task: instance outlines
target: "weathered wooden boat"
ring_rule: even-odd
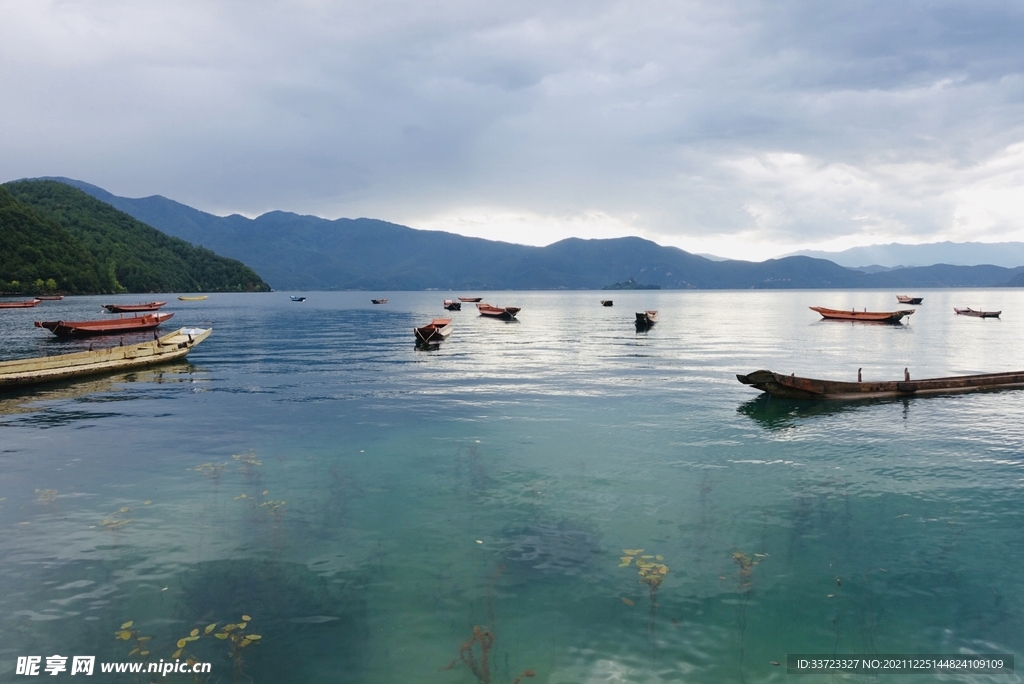
[[[294,302],[302,302],[306,301],[306,297],[304,296],[291,296],[290,299]]]
[[[447,310],[457,311],[461,311],[461,306],[462,302],[453,300],[444,300],[444,308]]]
[[[638,328],[648,328],[654,325],[658,320],[658,314],[657,310],[648,310],[646,311],[636,313],[636,324]]]
[[[382,299],[371,299],[372,304],[384,304],[388,302],[388,298],[384,298]]]
[[[143,343],[37,358],[0,362],[0,391],[14,389],[49,382],[65,380],[84,376],[123,371],[170,361],[183,358],[195,346],[211,335],[212,329],[182,328],[172,333]]]
[[[1001,316],[1001,311],[982,311],[969,308],[954,308],[955,314],[984,318],[993,317],[997,318]]]
[[[6,301],[0,302],[0,308],[26,308],[35,307],[41,300],[38,298],[30,300],[18,301]]]
[[[124,318],[87,321],[50,321],[44,322],[36,321],[34,326],[48,329],[56,335],[64,337],[77,336],[105,335],[149,330],[154,329],[174,315],[173,313],[156,313]]]
[[[837,320],[845,320],[875,322],[896,323],[900,321],[904,316],[911,316],[916,310],[903,310],[888,312],[874,312],[865,310],[861,311],[851,310],[838,310],[821,307],[808,307],[819,313],[823,318]]]
[[[63,299],[65,295],[39,295],[35,299],[44,300],[58,301]]]
[[[482,301],[482,297],[459,297],[460,302],[474,303]]]
[[[601,305],[606,307],[610,307],[613,306],[613,300],[601,300]]]
[[[736,375],[739,381],[774,396],[789,399],[810,399],[841,400],[925,396],[929,395],[1024,388],[1024,371],[1007,372],[915,380],[911,380],[906,370],[904,380],[886,381],[847,382],[815,379],[784,375],[766,370],[759,370],[746,375]]]
[[[209,295],[198,295],[196,296],[178,296],[178,300],[185,301],[202,301],[207,299]]]
[[[521,309],[520,307],[499,307],[486,303],[478,303],[477,307],[480,314],[485,316],[507,320],[512,320]]]
[[[452,319],[448,318],[434,318],[431,323],[425,326],[414,328],[414,332],[418,342],[425,344],[437,343],[442,341],[450,335],[452,330]]]
[[[898,302],[903,304],[918,305],[922,304],[924,298],[920,297],[913,297],[906,295],[897,295]]]
[[[102,305],[102,307],[111,313],[124,313],[154,311],[166,305],[167,302],[161,302],[155,301],[150,303],[128,304],[112,304]]]

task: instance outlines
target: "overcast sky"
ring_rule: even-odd
[[[1024,2],[807,1],[508,1],[480,0],[420,1],[86,0],[0,0],[0,180],[56,174],[83,180],[122,196],[164,195],[208,212],[254,216],[274,208],[334,218],[364,216],[507,241],[543,245],[565,237],[641,236],[692,251],[759,260],[801,248],[834,249],[884,242],[1024,240]]]

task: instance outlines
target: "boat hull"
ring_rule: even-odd
[[[999,318],[1001,314],[1001,311],[981,311],[968,308],[964,309],[954,308],[955,314],[983,318]]]
[[[446,300],[444,302],[444,308],[447,310],[457,311],[461,311],[461,306],[462,302],[458,301]]]
[[[919,297],[912,297],[904,295],[901,295],[897,297],[898,302],[902,304],[919,305],[923,303],[923,298]]]
[[[428,344],[437,343],[446,339],[450,335],[452,330],[451,319],[435,319],[432,323],[418,328],[414,328],[414,333],[419,343]]]
[[[484,303],[480,303],[476,305],[481,315],[504,320],[513,320],[521,309],[520,307],[497,307]]]
[[[903,310],[888,312],[880,312],[845,310],[838,310],[821,307],[808,307],[812,310],[818,312],[824,319],[872,322],[893,323],[899,323],[903,317],[912,315],[916,310]]]
[[[34,307],[42,300],[38,299],[33,299],[35,300],[7,302],[0,302],[0,308],[29,308]]]
[[[196,345],[203,341],[212,333],[212,329],[195,329],[183,328],[169,334],[143,343],[39,358],[0,362],[0,391],[17,389],[40,384],[108,373],[113,373],[167,362],[183,358]]]
[[[913,380],[866,382],[845,382],[798,377],[794,375],[788,376],[766,370],[759,370],[746,375],[737,375],[738,381],[774,396],[789,399],[818,400],[848,400],[922,396],[1024,388],[1024,371]]]
[[[601,300],[601,305],[605,307],[609,307],[613,306],[613,300]]]
[[[202,301],[207,299],[209,295],[200,295],[198,296],[178,296],[178,300],[183,301]]]
[[[658,320],[658,312],[655,310],[649,310],[644,312],[636,312],[636,326],[639,328],[648,328],[654,325]]]
[[[482,297],[459,297],[459,302],[470,303],[476,303],[482,301]]]
[[[153,329],[174,316],[172,312],[108,320],[90,321],[52,321],[44,322],[36,321],[34,326],[48,329],[57,336],[65,337],[105,335],[142,331]]]
[[[150,303],[143,303],[131,305],[123,305],[113,304],[103,305],[104,309],[111,313],[128,313],[152,311],[157,310],[166,305],[167,302],[152,302]]]

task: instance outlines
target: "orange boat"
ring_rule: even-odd
[[[23,301],[16,301],[0,302],[0,308],[26,308],[35,307],[41,300],[37,298],[36,299]]]
[[[819,313],[822,317],[827,319],[893,323],[897,323],[905,316],[911,316],[916,310],[903,310],[888,312],[871,312],[866,310],[860,311],[852,310],[838,310],[820,307],[808,307]]]
[[[448,318],[434,318],[430,324],[417,328],[413,328],[418,342],[425,344],[439,343],[445,339],[451,334],[452,328],[452,319]]]
[[[521,309],[520,307],[498,307],[485,303],[478,303],[477,307],[480,314],[485,316],[503,319],[504,320],[512,320]]]
[[[89,321],[65,321],[35,322],[36,327],[46,328],[56,335],[63,337],[101,335],[140,331],[154,329],[174,315],[173,313],[158,313],[125,318]]]
[[[460,297],[458,298],[461,302],[474,303],[482,301],[482,297]]]
[[[155,302],[126,305],[113,304],[101,305],[111,313],[121,313],[138,312],[155,311],[166,305],[167,302],[161,302],[153,301]]]

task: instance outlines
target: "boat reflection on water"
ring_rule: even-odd
[[[909,410],[912,398],[867,399],[838,402],[798,400],[780,398],[762,394],[737,406],[737,412],[750,418],[767,430],[784,430],[794,428],[799,421],[820,416],[833,416],[844,413],[851,413],[877,406],[902,406],[904,419],[909,418]]]

